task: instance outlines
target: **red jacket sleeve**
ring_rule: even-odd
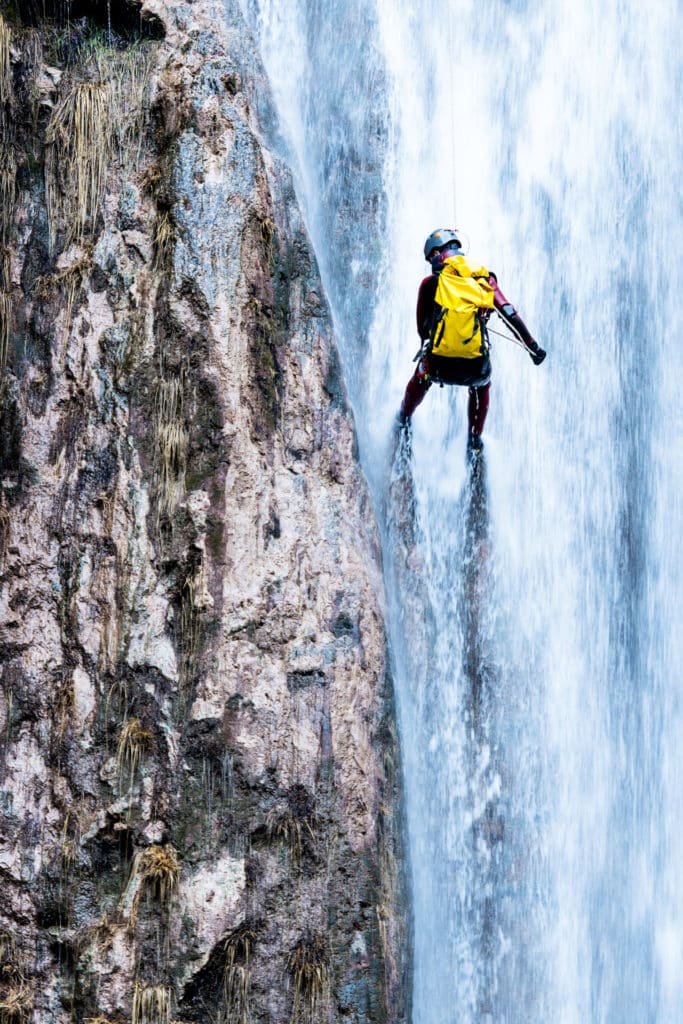
[[[494,304],[496,310],[507,325],[528,350],[534,352],[538,351],[538,346],[524,322],[514,307],[503,294],[499,286],[495,274],[490,274],[489,283],[494,291]]]

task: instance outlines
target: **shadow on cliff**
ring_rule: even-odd
[[[83,20],[106,31],[119,39],[164,39],[165,31],[162,21],[148,11],[143,11],[140,0],[12,0],[7,5],[9,15],[14,14],[23,24],[36,27],[47,21],[53,22],[58,26],[71,29]]]

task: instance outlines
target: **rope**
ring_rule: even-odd
[[[528,353],[530,351],[524,343],[520,341],[516,338],[514,336],[497,331],[487,325],[487,332],[493,334],[510,341]]]
[[[453,225],[457,227],[457,199],[456,176],[456,135],[455,102],[454,50],[453,41],[453,4],[448,4],[448,59],[450,75],[450,101],[451,123],[451,146],[452,184],[453,218]]]

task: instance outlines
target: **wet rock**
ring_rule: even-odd
[[[147,998],[187,1021],[218,1019],[245,999],[254,1020],[289,1020],[310,960],[325,983],[309,995],[331,1020],[406,1019],[406,902],[401,860],[399,771],[385,640],[378,546],[327,304],[287,168],[276,153],[275,112],[237,2],[188,4],[144,0],[142,22],[158,27],[133,54],[120,24],[116,46],[108,47],[84,14],[66,66],[36,65],[36,86],[50,101],[35,120],[28,109],[17,110],[16,161],[28,186],[17,193],[3,286],[12,296],[8,351],[0,385],[0,652],[1,794],[7,823],[0,848],[0,871],[7,894],[0,911],[0,927],[17,936],[40,1020],[122,1018]],[[43,171],[53,110],[98,75],[105,77],[110,118],[101,192],[77,233],[69,219],[79,212],[62,205],[58,231],[50,231]],[[14,33],[36,32],[48,46],[50,32],[35,4]],[[86,149],[84,182],[95,165]],[[103,47],[95,63],[88,46]]]

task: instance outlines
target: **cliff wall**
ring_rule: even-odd
[[[288,170],[276,154],[276,125],[267,85],[237,3],[15,1],[3,4],[0,25],[0,235],[0,799],[0,1021],[192,1022],[397,1021],[406,1019],[406,906],[400,837],[399,768],[383,617],[379,547],[326,303]]]

